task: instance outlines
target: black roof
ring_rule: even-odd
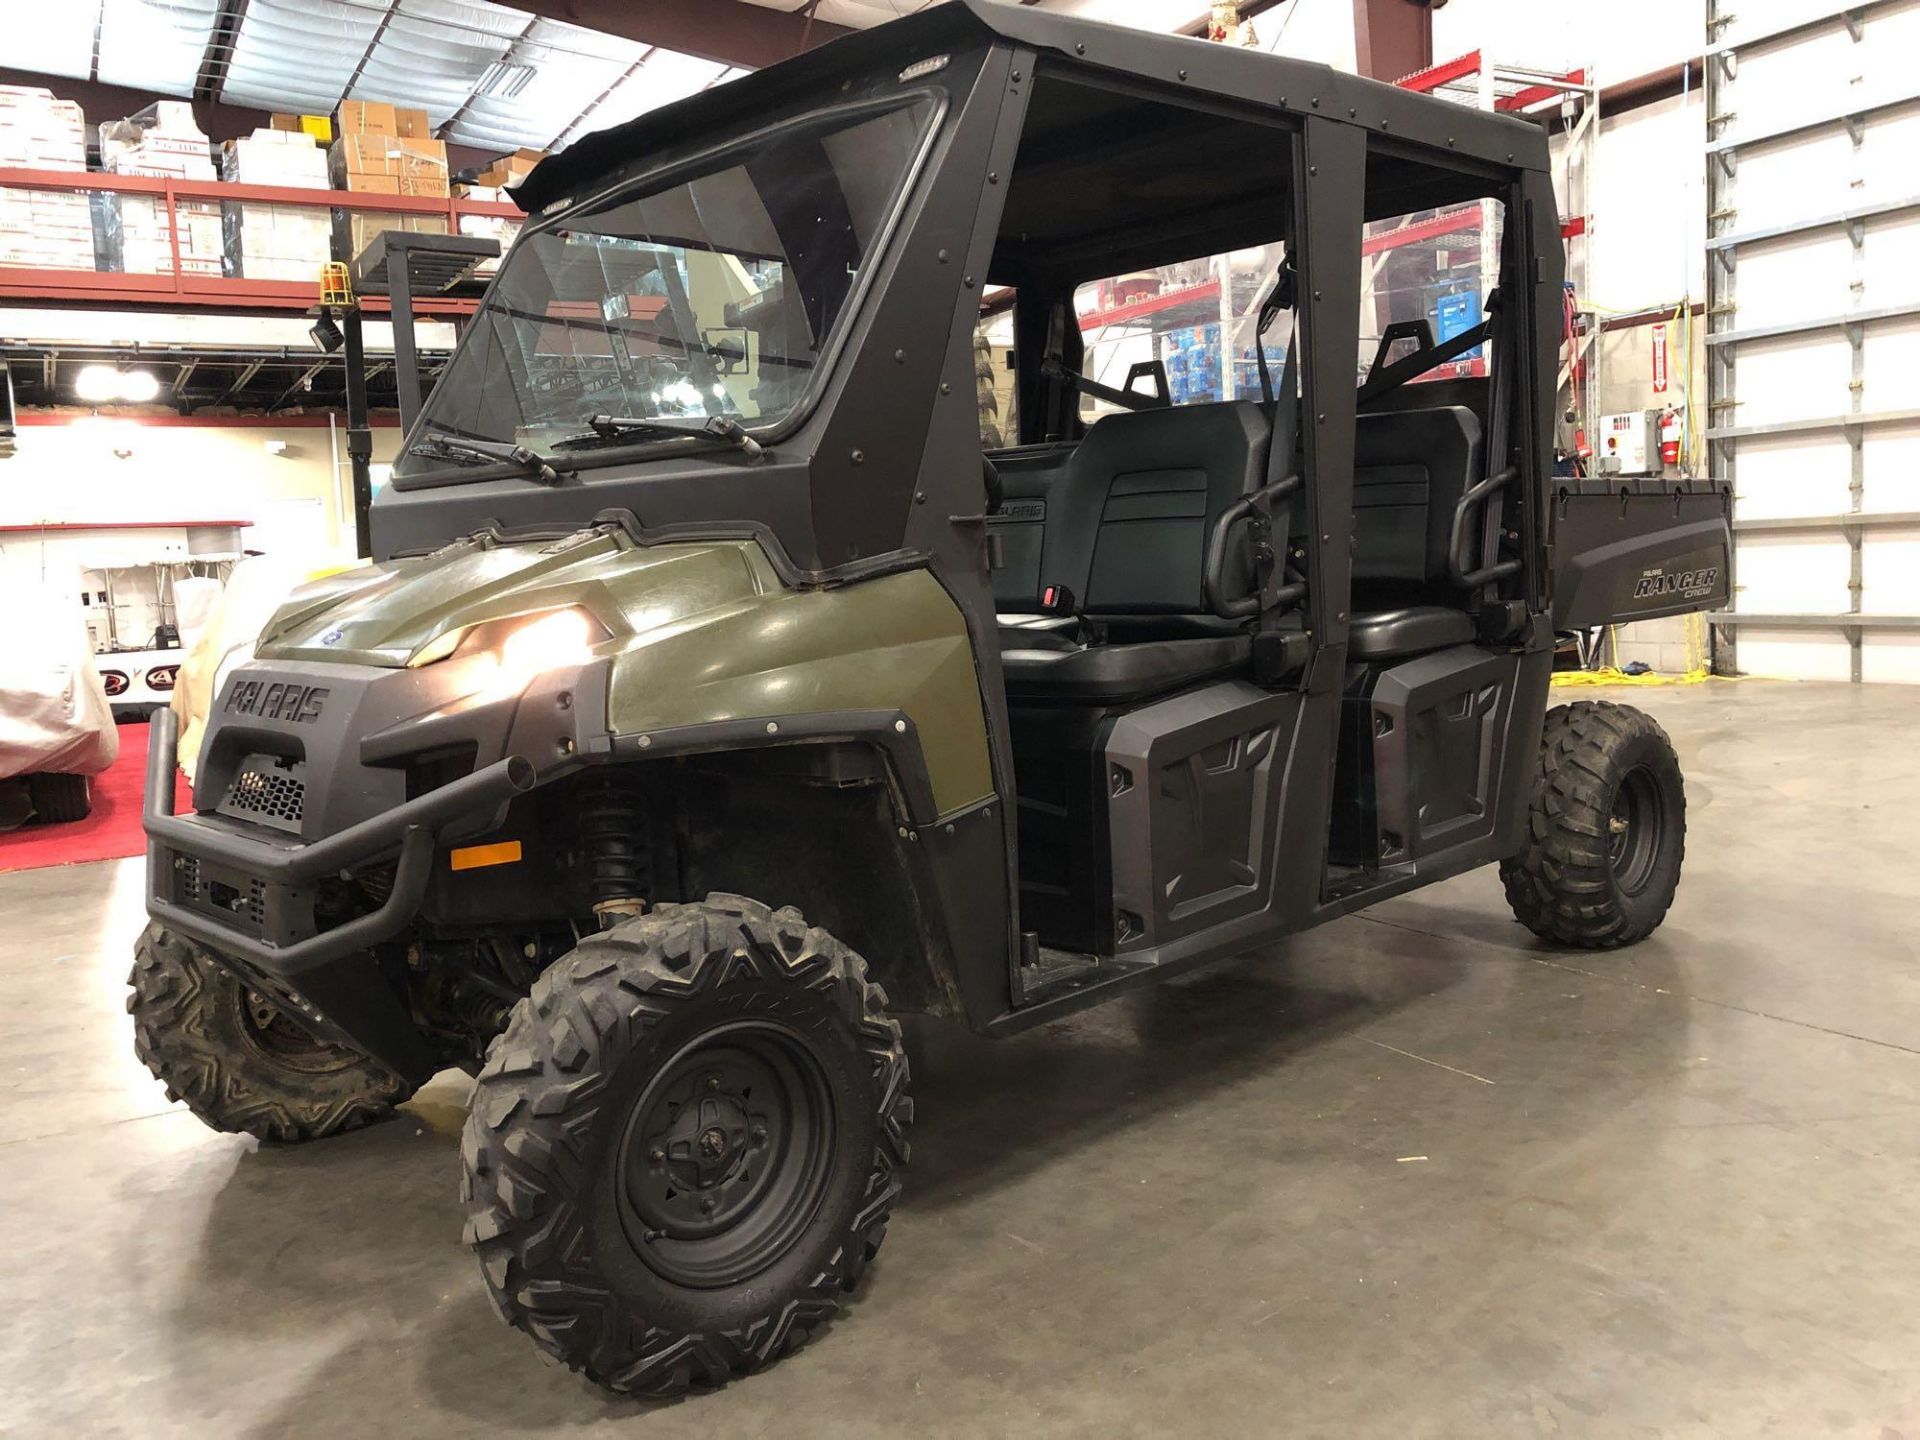
[[[540,164],[513,194],[530,213],[570,194],[579,184],[699,133],[791,106],[795,95],[822,94],[830,81],[887,68],[902,69],[916,61],[998,39],[1085,66],[1293,114],[1327,117],[1451,154],[1494,164],[1545,171],[1550,165],[1545,131],[1532,121],[1485,112],[1337,71],[1325,65],[1177,35],[1152,33],[991,0],[952,0],[913,15],[835,40],[796,57],[586,137]]]

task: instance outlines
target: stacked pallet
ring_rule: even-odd
[[[178,233],[170,233],[164,198],[124,194],[110,211],[107,242],[110,265],[124,273],[159,274],[173,270],[176,245],[180,274],[218,277],[226,272],[223,220],[220,202],[209,200],[177,200],[174,207]],[[207,182],[215,178],[208,137],[198,128],[189,103],[162,100],[126,119],[106,122],[98,128],[102,169],[115,174]]]
[[[0,264],[42,269],[91,270],[95,268],[94,230],[89,197],[82,192],[0,187]],[[85,119],[78,104],[56,99],[50,91],[32,87],[0,86],[0,167],[55,171],[86,171]]]
[[[339,132],[328,149],[333,185],[353,193],[443,198],[451,194],[445,143],[433,138],[427,112],[375,102],[351,100],[340,103]],[[351,220],[351,253],[357,256],[383,232],[388,230],[445,235],[449,229],[446,217],[369,213],[354,215]]]
[[[294,205],[241,202],[228,205],[231,249],[239,275],[248,279],[315,283],[321,266],[330,258],[332,221],[329,209]],[[330,186],[328,158],[310,133],[277,127],[255,130],[250,136],[226,142],[219,150],[221,179],[241,184],[281,188],[327,190]]]

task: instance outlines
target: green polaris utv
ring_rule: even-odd
[[[147,803],[150,920],[131,977],[137,1053],[209,1125],[282,1142],[319,1138],[383,1116],[443,1067],[476,1075],[461,1157],[466,1233],[498,1311],[546,1351],[617,1391],[661,1395],[754,1370],[800,1345],[862,1277],[903,1186],[913,1108],[898,1015],[924,1012],[1005,1036],[1477,866],[1499,863],[1518,919],[1557,945],[1637,942],[1662,922],[1681,868],[1685,800],[1673,749],[1650,719],[1615,704],[1546,709],[1556,632],[1713,606],[1727,595],[1727,497],[1711,485],[1555,479],[1552,438],[1562,309],[1561,240],[1541,129],[1286,59],[973,0],[953,0],[589,137],[541,165],[517,194],[530,216],[370,511],[375,563],[297,592],[217,689],[189,814],[173,814],[174,717],[156,715]],[[1005,443],[982,446],[988,400]]]

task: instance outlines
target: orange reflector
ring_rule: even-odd
[[[490,844],[458,848],[450,851],[450,863],[453,872],[515,863],[522,859],[522,844],[518,839]]]

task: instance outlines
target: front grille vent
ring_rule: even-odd
[[[226,794],[216,808],[218,813],[299,834],[304,810],[304,762],[262,754],[250,754],[244,758]]]

